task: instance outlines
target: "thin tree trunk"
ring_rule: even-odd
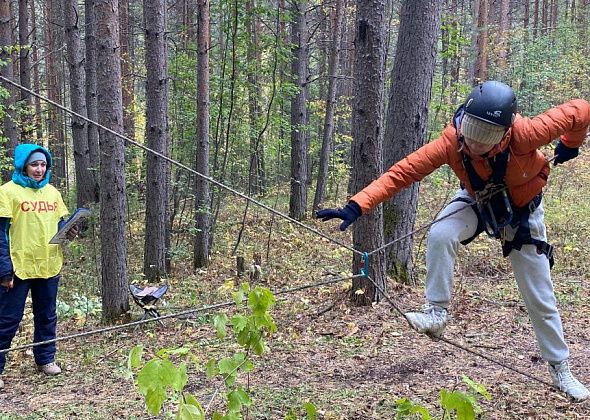
[[[196,156],[196,170],[205,176],[209,176],[209,122],[210,118],[209,85],[209,65],[210,31],[209,0],[198,0],[197,7],[197,99],[197,138],[198,144]],[[211,224],[211,216],[209,211],[211,203],[210,183],[202,178],[197,176],[195,189],[196,223],[197,232],[195,236],[193,258],[193,268],[207,267],[209,259],[209,248],[211,241],[210,234]]]
[[[103,130],[100,135],[100,150],[102,158],[100,168],[101,187],[100,192],[100,199],[102,290],[102,318],[104,322],[113,323],[129,310],[127,289],[128,285],[126,264],[127,260],[126,226],[127,220],[126,208],[125,157],[123,141],[112,134]],[[123,120],[120,52],[119,47],[118,4],[117,0],[94,0],[94,14],[96,22],[97,66],[97,82],[98,116],[100,123],[118,133],[123,133]]]
[[[168,123],[168,83],[167,64],[166,5],[165,0],[144,0],[145,44],[146,44],[145,59],[147,71],[146,84],[146,130],[147,144],[149,148],[167,156],[169,148]],[[148,152],[146,160],[146,205],[144,255],[144,274],[147,279],[152,281],[167,276],[166,263],[167,259],[166,234],[169,229],[168,188],[168,164],[165,160]]]
[[[96,60],[97,55],[96,46],[96,24],[94,16],[94,4],[93,0],[85,0],[85,81],[85,99],[87,110],[87,115],[90,120],[97,122],[98,118],[97,90],[96,81],[97,77]],[[93,201],[98,203],[100,193],[99,178],[98,173],[100,166],[99,139],[99,131],[97,126],[93,124],[87,124],[87,138],[89,154],[89,169],[94,172],[93,179]]]
[[[30,2],[30,15],[32,28],[31,33],[31,37],[33,42],[32,47],[32,60],[34,64],[32,68],[33,86],[35,92],[40,92],[39,60],[38,30],[36,23],[36,10],[34,6],[34,2]],[[40,98],[34,96],[34,116],[32,120],[34,125],[35,135],[38,142],[43,138],[42,123],[42,110]]]
[[[577,24],[580,42],[584,56],[588,56],[588,16],[587,18],[589,0],[578,0],[577,11]]]
[[[85,94],[85,80],[84,59],[80,35],[80,17],[78,10],[77,0],[70,0],[65,3],[65,25],[70,81],[70,96],[72,110],[81,115],[87,117]],[[95,202],[94,188],[95,184],[95,175],[90,169],[90,160],[86,121],[72,115],[72,131],[77,191],[77,201],[78,207],[86,206],[90,203]]]
[[[546,35],[548,31],[549,23],[549,1],[547,0],[542,0],[541,9],[541,14],[542,12],[541,19],[541,26],[542,24],[541,33],[542,35]]]
[[[534,2],[533,21],[533,38],[536,38],[538,33],[539,21],[539,0],[535,0]]]
[[[478,33],[477,40],[477,53],[475,77],[474,84],[476,84],[487,79],[488,69],[487,65],[488,55],[488,0],[479,0],[479,11],[477,19],[477,29]]]
[[[261,149],[257,135],[261,112],[258,97],[260,93],[260,88],[258,78],[258,71],[260,64],[260,57],[258,43],[257,26],[257,17],[253,12],[255,5],[254,0],[248,0],[245,7],[247,17],[246,30],[249,35],[249,40],[247,51],[247,61],[255,66],[249,66],[247,71],[248,91],[248,105],[250,150],[249,169],[248,194],[258,194],[262,192],[260,167],[261,153]]]
[[[507,66],[508,46],[508,41],[510,25],[510,0],[502,0],[501,5],[500,21],[499,44],[499,50],[498,67],[501,71],[505,71]]]
[[[124,116],[124,132],[126,136],[133,139],[135,136],[135,128],[133,107],[134,95],[134,89],[133,66],[132,59],[130,53],[130,45],[131,39],[130,35],[129,14],[129,0],[119,0],[119,20],[120,30],[119,35],[120,39],[122,84],[123,116]]]
[[[308,174],[307,143],[306,135],[307,123],[306,95],[308,48],[306,38],[307,34],[305,13],[307,6],[307,0],[300,0],[293,3],[293,20],[291,24],[291,39],[293,55],[291,68],[294,84],[299,89],[291,101],[291,187],[289,209],[289,216],[297,220],[302,220],[305,216],[307,197]]]
[[[344,10],[343,4],[343,0],[336,0],[333,18],[333,35],[328,66],[328,75],[329,79],[328,86],[328,92],[326,102],[326,111],[324,121],[323,135],[318,174],[317,185],[314,198],[313,209],[317,210],[325,198],[325,188],[328,176],[329,157],[333,146],[334,126],[334,113],[336,102],[336,95],[338,83],[338,64],[340,60],[340,43],[342,36],[342,26]]]
[[[19,46],[20,44],[19,54],[20,85],[30,90],[32,86],[31,81],[31,62],[30,58],[31,48],[31,41],[30,37],[31,33],[29,27],[29,11],[28,4],[29,0],[19,0],[19,13],[18,22],[19,32]],[[22,138],[31,139],[35,129],[34,120],[32,96],[24,90],[20,91],[20,98],[22,102],[22,120],[21,124],[22,130]]]
[[[0,67],[0,75],[10,80],[14,78],[11,54],[13,43],[10,21],[10,0],[0,0],[0,60],[6,64]],[[8,91],[8,97],[4,98],[2,105],[4,113],[2,135],[7,138],[7,144],[4,146],[6,151],[6,156],[11,162],[14,155],[14,149],[18,142],[18,135],[17,126],[15,118],[15,93],[12,85],[2,82],[2,87]],[[2,177],[4,181],[10,181],[13,172],[6,170],[2,172]]]

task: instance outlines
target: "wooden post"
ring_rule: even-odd
[[[238,277],[242,277],[244,275],[245,271],[245,260],[244,256],[236,256],[236,260],[237,274]]]

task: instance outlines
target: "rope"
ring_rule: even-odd
[[[439,340],[451,346],[459,349],[471,354],[482,358],[488,361],[533,380],[553,388],[553,384],[524,371],[504,363],[490,356],[467,347],[459,343],[444,337],[435,337],[428,335],[435,340]],[[405,314],[389,296],[382,287],[377,284],[370,276],[366,276],[381,294],[399,314],[401,314],[411,327],[415,332],[415,328],[410,323]]]
[[[472,206],[472,204],[466,204],[465,206],[453,211],[430,222],[421,226],[410,232],[397,238],[386,244],[372,251],[368,252],[369,256],[374,254],[387,248],[396,243],[421,231],[459,212],[463,210]]]
[[[236,304],[234,300],[205,306],[200,308],[192,309],[133,322],[92,330],[48,340],[21,345],[5,349],[0,349],[0,354],[4,354],[13,351],[21,350],[78,338],[124,329],[148,323],[170,318],[175,318],[191,314],[232,306]],[[319,282],[273,292],[276,295],[287,294],[302,290],[334,284],[346,280],[362,276],[360,275],[353,275],[346,277],[338,277]]]
[[[1,75],[0,79],[54,106],[59,109],[98,127],[107,132],[143,150],[159,157],[170,163],[188,171],[215,185],[259,206],[272,213],[315,234],[320,236],[329,241],[347,249],[352,252],[361,255],[362,253],[351,246],[329,236],[316,229],[301,222],[259,201],[224,184],[185,165],[143,145],[107,127],[84,116],[21,85]]]
[[[276,215],[352,252],[362,256],[368,260],[369,256],[387,248],[394,244],[427,228],[471,206],[471,204],[465,206],[420,227],[370,252],[362,252],[349,245],[343,243],[271,207],[187,166],[141,144],[72,110],[33,91],[1,75],[0,79],[64,111],[100,128],[105,131],[129,143],[161,158],[206,180],[211,183],[255,204]],[[108,327],[35,343],[0,350],[0,354],[58,342],[81,337],[113,331],[160,320],[235,305],[233,301],[206,306],[198,309],[194,309],[120,325]],[[484,354],[468,348],[460,344],[444,338],[437,338],[441,341],[491,362],[543,384],[553,386],[550,383],[504,363]],[[374,280],[365,273],[300,287],[277,292],[276,294],[290,293],[296,291],[333,283],[348,279],[359,277],[367,277],[398,313],[399,313],[409,322],[403,312]],[[508,187],[493,192],[493,194],[500,192]]]

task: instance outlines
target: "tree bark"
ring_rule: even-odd
[[[11,54],[13,44],[12,33],[10,23],[10,0],[0,0],[0,60],[6,64],[0,67],[0,74],[11,81],[14,78]],[[2,106],[4,113],[2,134],[7,138],[7,142],[4,146],[6,151],[6,156],[12,164],[12,159],[14,155],[14,149],[18,143],[18,133],[16,121],[15,106],[15,93],[12,85],[2,82],[1,85],[8,93],[7,97],[3,99]],[[2,171],[3,181],[9,181],[12,176],[12,171],[6,170]]]
[[[488,58],[488,0],[479,0],[479,8],[477,18],[477,55],[475,67],[475,79],[472,83],[476,84],[486,80],[488,72],[487,62]]]
[[[536,38],[538,33],[539,19],[539,0],[535,0],[534,2],[533,19],[533,38]]]
[[[30,2],[30,15],[32,27],[31,36],[33,41],[32,50],[32,61],[35,63],[39,63],[38,29],[36,23],[36,11],[34,6],[34,2]],[[39,141],[43,138],[42,123],[41,125],[42,112],[41,101],[39,97],[34,97],[33,101],[34,103],[34,116],[33,120],[36,139]],[[32,67],[33,87],[35,92],[40,92],[40,87],[39,64],[37,64]]]
[[[386,0],[357,0],[356,33],[355,39],[354,92],[352,114],[353,145],[352,168],[352,187],[355,192],[362,189],[383,172],[383,125],[386,36],[385,28],[386,20]],[[383,217],[381,205],[370,213],[359,219],[353,226],[353,243],[355,249],[371,251],[383,245]],[[354,278],[351,299],[358,305],[368,305],[381,299],[381,293],[368,278]],[[369,266],[369,275],[382,290],[386,292],[385,262],[384,253],[380,252],[370,257]],[[355,253],[353,257],[352,272],[358,273],[363,264],[360,256]]]
[[[210,18],[209,13],[209,0],[198,0],[197,6],[197,48],[198,52],[197,61],[197,136],[196,171],[209,177],[209,122],[210,118],[209,83]],[[209,248],[211,240],[211,215],[209,210],[211,206],[211,195],[209,182],[201,177],[196,177],[195,193],[195,223],[197,230],[194,241],[193,260],[193,268],[195,269],[207,266],[209,261]]]
[[[436,56],[436,45],[440,28],[441,2],[433,2],[429,0],[404,0],[401,7],[400,24],[395,57],[391,78],[392,78],[385,132],[385,166],[388,168],[423,145],[427,136],[428,113]],[[390,242],[411,232],[414,228],[419,188],[419,184],[415,184],[399,193],[384,205],[384,227],[385,241]],[[413,276],[413,236],[408,237],[392,245],[387,251],[387,268],[390,275],[400,282],[410,283]]]
[[[169,152],[168,119],[168,87],[166,17],[166,0],[144,0],[143,8],[145,27],[145,59],[147,71],[146,84],[146,135],[148,148],[167,156]],[[143,271],[146,278],[153,281],[167,276],[166,263],[167,258],[166,239],[166,234],[169,229],[168,188],[168,174],[169,166],[166,160],[148,152],[146,158],[146,207],[144,255],[144,267]]]
[[[20,84],[25,88],[30,90],[32,86],[31,83],[31,62],[30,58],[31,48],[29,22],[29,15],[28,0],[19,0],[18,32],[19,36],[19,60]],[[22,102],[22,120],[21,124],[22,130],[22,137],[26,139],[32,139],[35,128],[34,120],[32,96],[24,90],[20,91],[20,99]]]
[[[134,104],[134,84],[133,63],[130,51],[130,43],[131,41],[129,19],[129,0],[119,0],[119,28],[121,63],[122,85],[123,115],[124,132],[126,136],[132,139],[135,137]]]
[[[70,81],[70,98],[72,110],[82,116],[87,117],[85,94],[85,81],[84,58],[81,42],[79,25],[80,21],[77,0],[67,0],[65,4],[64,16]],[[94,193],[95,175],[90,169],[90,157],[89,152],[86,121],[73,115],[71,121],[77,191],[77,207],[83,207],[97,200]]]
[[[501,71],[505,71],[507,66],[508,48],[508,43],[510,24],[510,0],[502,0],[501,5],[500,20],[499,43],[499,50],[498,67]]]
[[[96,43],[96,24],[94,16],[94,0],[85,0],[85,81],[85,99],[87,110],[87,115],[90,120],[98,122],[97,85],[97,75],[96,62],[97,58]],[[89,170],[94,171],[93,182],[93,201],[98,203],[100,194],[99,175],[100,162],[99,143],[99,132],[98,127],[94,124],[87,124],[87,138],[89,153]]]
[[[102,131],[100,137],[100,151],[102,158],[100,168],[100,178],[101,182],[100,199],[102,290],[102,322],[113,323],[129,310],[127,272],[126,211],[125,158],[123,140],[108,132]],[[120,50],[119,45],[118,0],[94,0],[94,15],[96,20],[98,117],[100,123],[118,133],[123,134],[123,121]]]
[[[59,11],[56,6],[56,0],[47,0],[45,7],[45,21],[48,23],[45,29],[47,49],[46,62],[46,73],[47,95],[50,100],[59,103],[63,103],[60,89],[63,73],[59,71],[61,58],[60,41],[61,37],[58,32],[58,25],[60,24]],[[48,107],[47,127],[49,147],[53,155],[52,170],[53,183],[59,186],[64,184],[66,175],[65,156],[65,140],[63,126],[62,113],[54,107]]]
[[[291,102],[291,167],[289,216],[297,220],[302,220],[305,216],[307,200],[308,171],[307,138],[307,101],[306,94],[308,53],[306,16],[307,0],[298,0],[293,2],[293,20],[291,24],[292,62],[291,68],[293,81],[298,90]]]

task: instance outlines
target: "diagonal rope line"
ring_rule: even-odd
[[[417,233],[426,229],[435,224],[472,206],[472,204],[466,204],[465,206],[451,212],[419,227],[406,234],[403,235],[380,247],[372,251],[368,252],[369,256],[381,251],[406,238],[413,236]]]
[[[451,346],[484,359],[492,363],[500,366],[514,372],[533,380],[553,388],[553,384],[529,373],[507,364],[483,353],[467,347],[455,341],[442,337],[434,337],[426,334],[434,340],[439,340]],[[367,277],[375,287],[394,309],[405,319],[412,330],[417,331],[412,326],[404,313],[385,291],[382,287],[377,284],[369,275]]]
[[[330,241],[355,253],[362,255],[362,253],[353,247],[327,235],[316,229],[297,220],[292,218],[286,214],[275,209],[220,182],[209,176],[203,174],[165,155],[135,141],[76,112],[17,83],[0,75],[0,79],[48,103],[65,112],[75,116],[129,143],[163,159],[170,163],[188,171],[215,185],[251,202],[280,217]]]
[[[329,236],[316,229],[297,220],[259,201],[189,167],[141,144],[72,110],[37,93],[1,75],[0,79],[54,106],[59,109],[98,127],[103,130],[145,151],[157,156],[206,180],[211,183],[259,206],[276,215],[352,252],[362,256],[364,253],[351,246]],[[23,345],[7,349],[0,349],[0,354],[11,351],[24,349],[90,335],[108,332],[155,321],[234,305],[234,302],[226,302],[200,308],[129,323],[62,337],[51,340]],[[496,360],[491,357],[444,338],[438,338],[443,342],[506,368],[543,384],[553,386],[550,383],[525,372]],[[429,227],[438,222],[471,206],[470,204],[424,225],[366,254],[374,254],[408,237]],[[386,293],[369,277],[367,277],[398,312],[405,316]],[[338,281],[365,276],[361,274],[339,279]],[[306,288],[315,287],[309,284]],[[323,283],[330,284],[337,281]],[[497,190],[494,194],[502,190]]]
[[[175,318],[187,315],[236,305],[234,300],[205,306],[200,308],[192,309],[142,320],[83,332],[66,336],[58,337],[54,339],[31,343],[17,346],[5,349],[0,349],[0,354],[26,349],[59,342],[119,330],[126,329],[135,326],[170,318]],[[290,294],[294,292],[322,286],[330,285],[358,277],[362,277],[362,275],[358,274],[353,276],[338,277],[315,283],[308,284],[292,288],[280,290],[272,293],[276,295]]]

